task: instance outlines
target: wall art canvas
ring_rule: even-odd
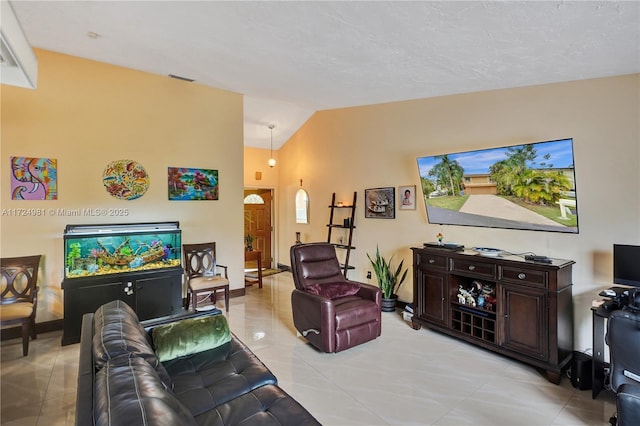
[[[57,160],[48,158],[26,157],[11,157],[11,196],[12,200],[57,200]]]
[[[416,185],[411,186],[402,186],[398,187],[398,193],[400,201],[399,202],[399,210],[416,210]]]
[[[103,172],[103,183],[108,193],[113,197],[124,200],[133,200],[139,198],[145,194],[149,186],[150,182],[149,176],[143,166],[137,162],[132,160],[116,160],[108,164]]]
[[[168,194],[169,200],[218,200],[219,194],[219,189],[218,170],[191,168],[168,167]]]
[[[365,189],[365,217],[370,218],[395,219],[395,187],[385,187],[381,188]]]

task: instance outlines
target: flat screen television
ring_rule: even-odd
[[[613,249],[613,281],[617,284],[640,287],[640,246],[630,245],[614,244]]]
[[[432,224],[454,225],[570,233],[578,233],[578,217],[573,148],[573,139],[565,139],[422,157],[417,159],[423,197],[426,206],[428,222]]]

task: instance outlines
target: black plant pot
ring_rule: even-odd
[[[386,312],[394,312],[398,298],[397,295],[392,295],[392,297],[388,299],[387,299],[383,297],[381,301],[381,311]]]

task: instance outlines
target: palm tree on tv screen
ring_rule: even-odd
[[[462,179],[464,174],[464,170],[456,160],[451,160],[448,155],[443,155],[435,157],[441,161],[437,164],[429,171],[429,176],[436,176],[436,181],[439,186],[448,188],[449,195],[456,195],[460,193]]]
[[[518,185],[522,186],[525,173],[528,169],[527,162],[534,162],[537,155],[535,148],[531,145],[522,145],[524,146],[509,147],[507,151],[507,158],[493,164],[490,168],[491,179],[496,182],[498,194],[505,195],[516,195],[514,185]]]
[[[536,164],[537,152],[531,144],[522,146],[508,148],[508,158],[495,163],[490,168],[491,179],[496,182],[498,194],[514,196],[531,203],[540,204],[553,204],[559,200],[563,191],[570,189],[569,179],[560,172],[545,171],[531,168],[527,164]],[[540,166],[552,167],[552,165],[544,162]],[[546,154],[543,158],[548,161],[550,156]]]

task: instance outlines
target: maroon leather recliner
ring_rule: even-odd
[[[292,246],[290,250],[291,264],[295,287],[291,296],[294,325],[299,332],[314,346],[327,353],[338,352],[374,339],[381,335],[381,292],[378,287],[345,279],[338,261],[334,246],[328,243],[311,243]]]

